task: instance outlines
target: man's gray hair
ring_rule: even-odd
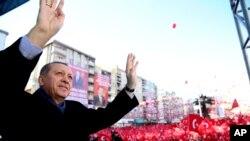
[[[51,69],[51,65],[58,64],[62,64],[66,66],[68,66],[68,64],[64,62],[54,61],[56,62],[51,62],[46,64],[42,67],[40,71],[40,75],[46,75],[49,71]]]

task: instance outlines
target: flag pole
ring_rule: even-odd
[[[200,101],[200,97],[198,95],[198,99],[199,109],[199,113],[201,117],[203,117],[202,114],[201,105]]]

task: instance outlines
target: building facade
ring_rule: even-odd
[[[5,31],[0,29],[0,50],[3,50],[5,47],[6,37],[8,36],[8,32]]]

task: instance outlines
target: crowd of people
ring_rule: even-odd
[[[250,121],[250,116],[241,114],[236,114],[231,118],[215,119],[205,118],[199,125],[195,131],[191,129],[189,120],[188,116],[181,121],[182,122],[167,124],[157,124],[151,125],[133,126],[129,126],[121,128],[107,128],[100,131],[96,133],[91,135],[91,138],[97,141],[121,141],[119,140],[126,141],[230,141],[230,125],[249,125]],[[115,131],[117,135],[118,133],[119,139],[113,138],[111,133]]]

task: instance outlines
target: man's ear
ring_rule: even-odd
[[[45,82],[44,83],[44,79],[45,81],[44,76],[40,75],[38,79],[39,85],[42,86],[43,86]]]

